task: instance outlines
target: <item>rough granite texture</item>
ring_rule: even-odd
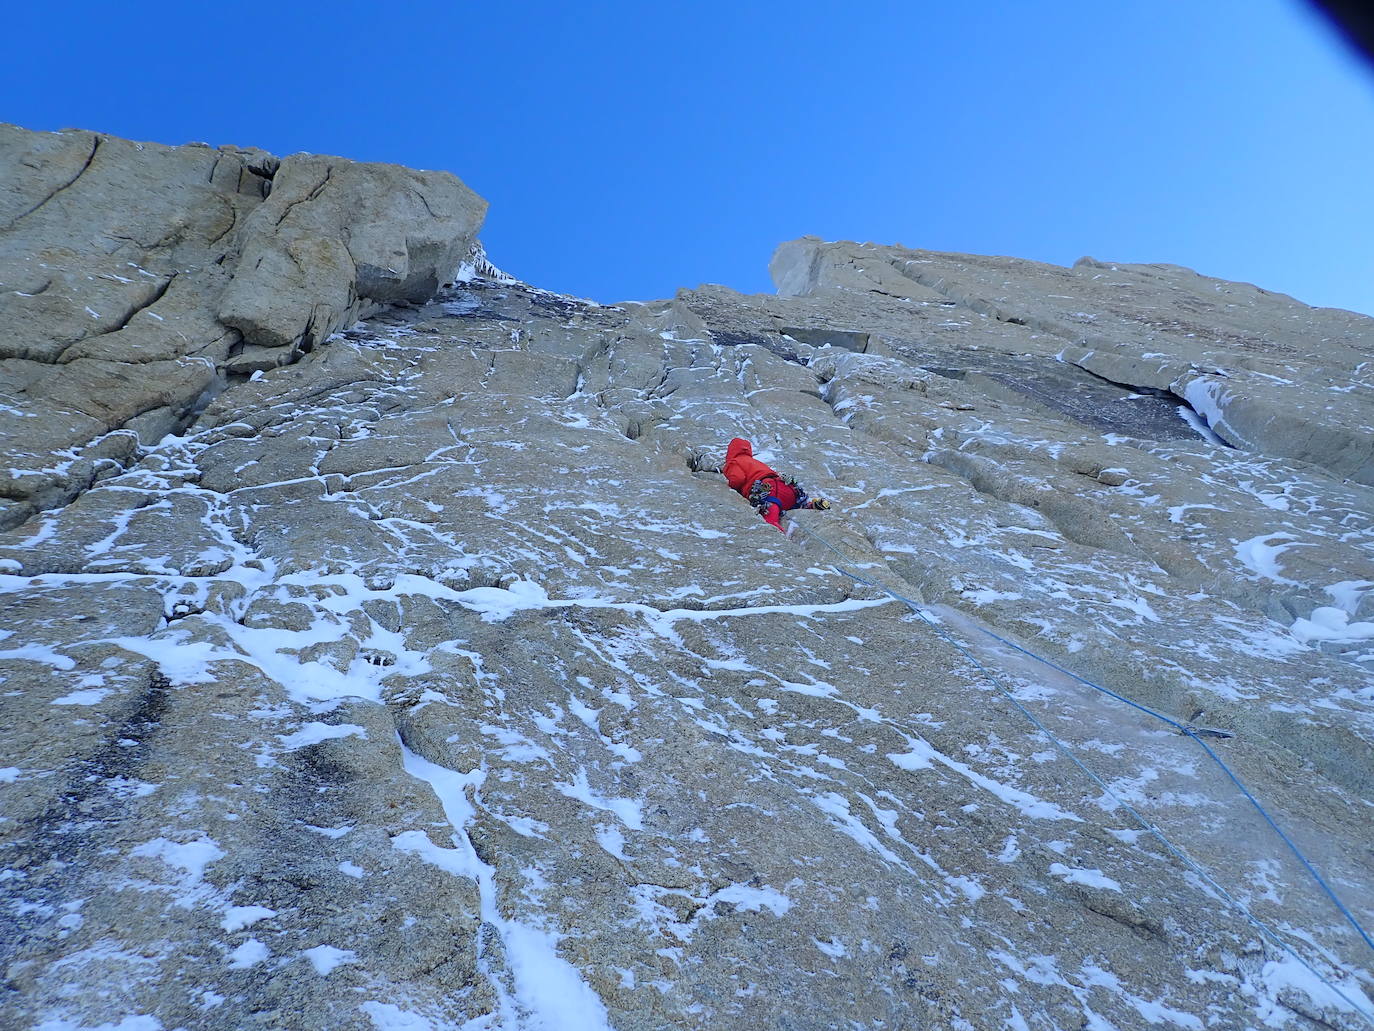
[[[602,306],[547,293],[475,264],[449,289],[439,271],[468,253],[481,204],[445,178],[325,159],[5,131],[3,443],[12,474],[10,529],[0,534],[0,1027],[19,1028],[660,1029],[1364,1028],[1374,986],[1372,952],[1198,742],[1229,763],[1367,929],[1374,924],[1374,505],[1370,458],[1374,320],[1166,266],[1038,263],[805,239],[778,248],[773,297],[705,286],[657,303]],[[735,434],[836,507],[789,516],[790,537],[769,529],[715,471]],[[1004,644],[1020,645],[1201,733],[1193,738]],[[145,434],[110,430],[166,408]]]
[[[70,500],[93,483],[124,468],[146,446],[183,427],[229,379],[288,363],[383,303],[427,300],[472,250],[487,205],[452,175],[310,155],[278,159],[260,150],[137,143],[92,132],[37,133],[0,123],[0,521],[0,527],[12,527],[38,511]]]

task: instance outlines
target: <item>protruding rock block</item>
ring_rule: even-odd
[[[451,275],[474,246],[487,204],[448,172],[420,172],[393,165],[357,164],[336,158],[302,154],[284,158],[274,178],[272,193],[247,221],[243,230],[243,251],[217,311],[221,322],[240,331],[249,346],[309,348],[356,320],[360,312],[378,304],[426,301]]]
[[[474,248],[486,205],[453,175],[309,154],[280,159],[254,148],[138,143],[87,131],[39,133],[0,124],[0,467],[17,470],[0,481],[0,526],[11,526],[44,507],[69,500],[91,481],[72,472],[101,435],[128,428],[144,446],[184,424],[210,382],[286,364],[380,305],[427,300]]]

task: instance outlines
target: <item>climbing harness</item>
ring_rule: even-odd
[[[776,495],[776,484],[781,483],[791,488],[797,498],[793,508],[804,508],[808,506],[809,498],[806,492],[795,479],[773,475],[761,477],[750,487],[748,498],[749,504],[765,513],[769,504],[775,504],[784,509],[782,502]]]
[[[1055,749],[1094,782],[1110,798],[1183,865],[1242,914],[1261,934],[1287,953],[1357,1013],[1374,1024],[1374,1014],[1358,1004],[1303,958],[1284,938],[1249,911],[1248,907],[1224,888],[1209,873],[1166,838],[1160,829],[1120,796],[1068,748],[1049,728],[1018,700],[1002,680],[924,610],[924,606],[877,581],[858,575],[838,562],[832,564],[837,573],[857,583],[879,590],[906,606],[977,669],[992,685],[1054,745]],[[1083,677],[981,626],[977,627],[991,638],[1101,693],[1167,723],[1199,745],[1283,841],[1364,942],[1374,951],[1374,941],[1311,863],[1233,771],[1202,738],[1202,732]],[[812,528],[798,527],[806,538],[815,540],[843,561],[849,561],[842,552]]]

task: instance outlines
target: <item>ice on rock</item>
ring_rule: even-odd
[[[1083,260],[1073,266],[803,238],[778,247],[772,296],[707,285],[662,300],[596,306],[499,274],[474,243],[483,204],[450,176],[307,154],[281,160],[251,148],[142,145],[86,132],[35,133],[0,125],[0,167],[20,218],[0,231],[7,336],[0,333],[0,503],[0,905],[8,917],[6,1018],[17,1027],[234,1030],[264,1021],[401,1031],[632,1028],[1364,1027],[1373,953],[1311,874],[1314,869],[1366,929],[1374,920],[1368,841],[1374,786],[1374,358],[1374,320],[1172,267]],[[834,508],[788,513],[789,537],[767,526],[717,471],[733,436]],[[1231,768],[1313,865],[1307,870],[1201,744]]]
[[[358,961],[355,951],[342,949],[326,944],[301,951],[301,955],[308,960],[315,972],[322,976],[327,976],[340,966]]]
[[[266,918],[276,916],[276,911],[266,907],[254,905],[247,906],[232,906],[227,908],[221,926],[227,932],[237,931],[254,924]]]

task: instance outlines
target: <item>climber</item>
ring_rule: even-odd
[[[806,492],[795,479],[785,479],[774,470],[753,456],[751,442],[741,438],[734,438],[729,443],[722,471],[730,487],[739,493],[758,509],[766,522],[780,530],[782,513],[796,509],[826,510],[831,507],[829,501],[822,499],[809,499]]]

